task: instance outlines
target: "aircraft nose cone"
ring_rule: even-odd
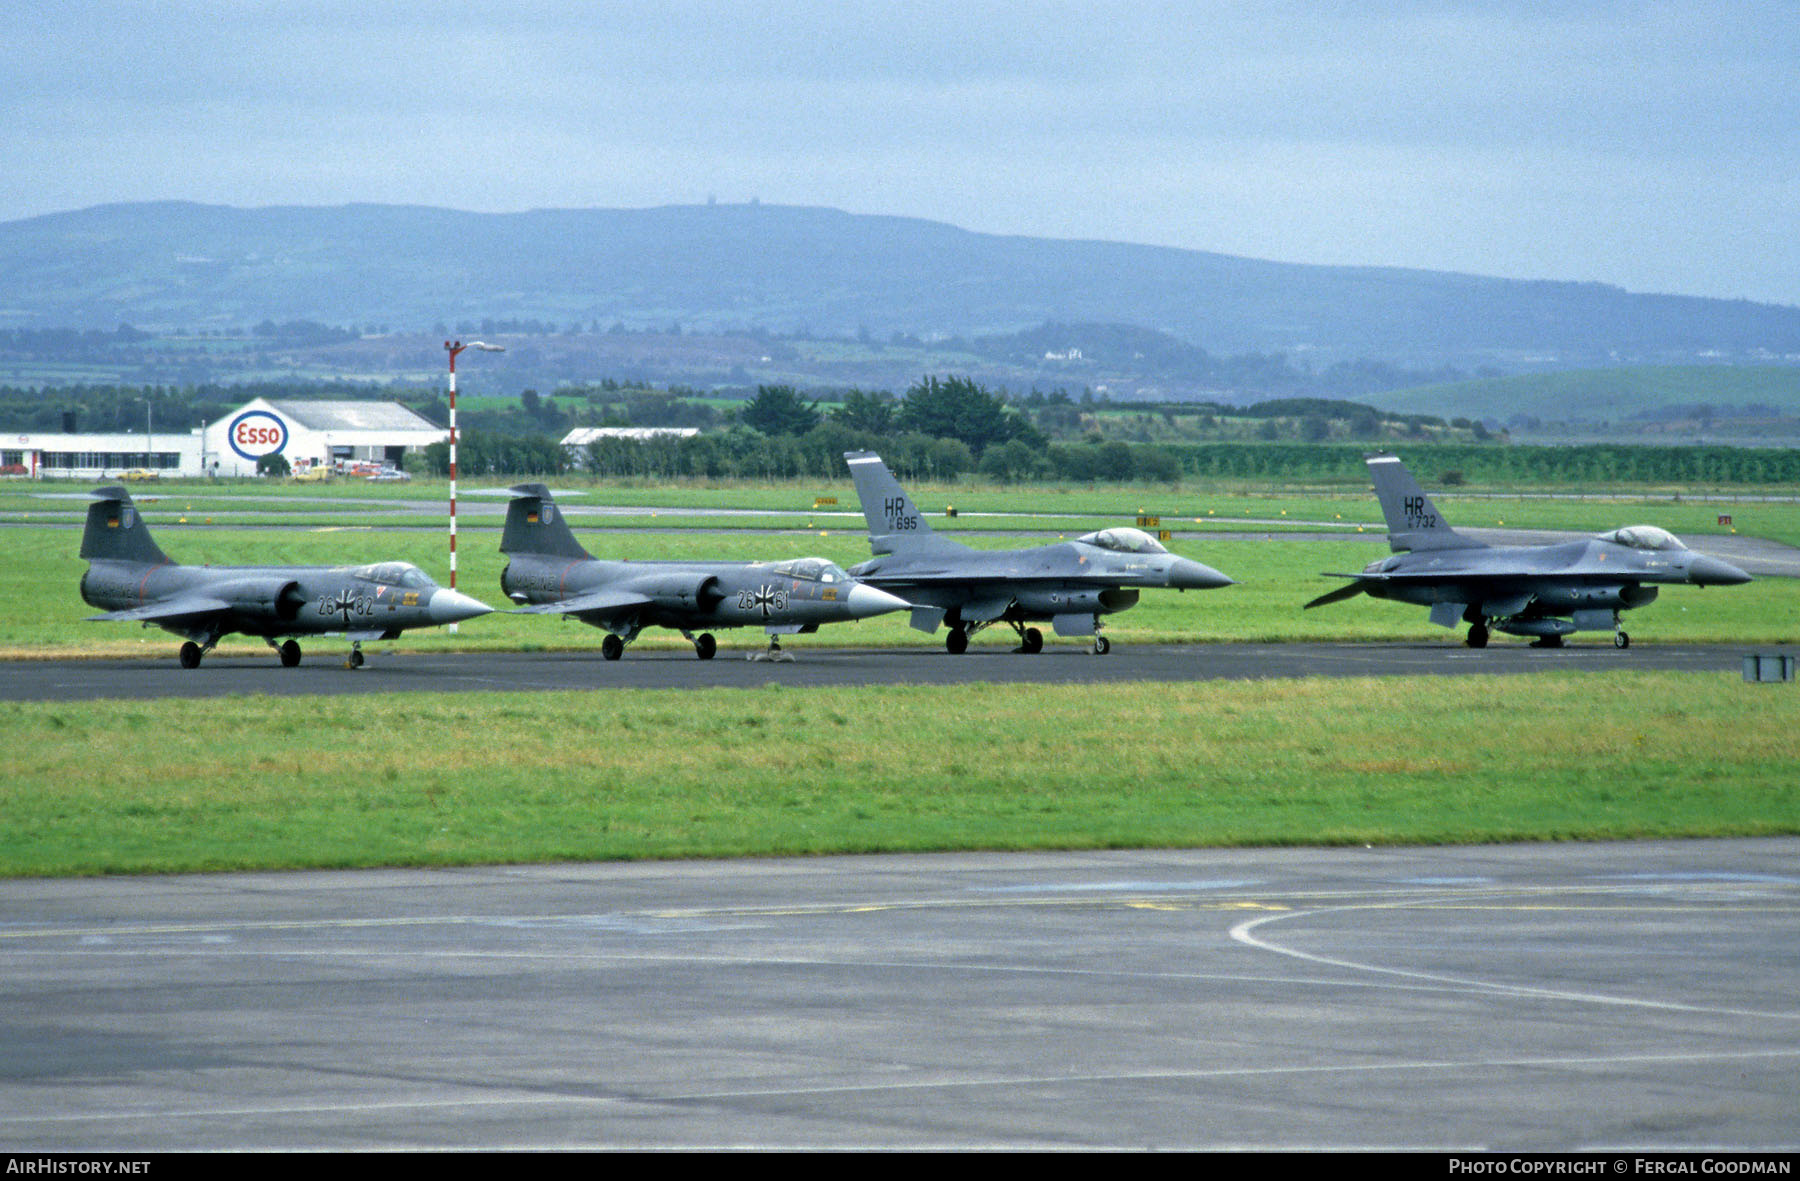
[[[1235,584],[1234,580],[1203,564],[1186,558],[1178,558],[1169,566],[1167,586],[1179,589],[1212,589]]]
[[[850,617],[859,619],[890,612],[910,609],[911,604],[889,593],[865,584],[858,584],[851,587],[846,599],[846,604]]]
[[[431,595],[427,608],[429,616],[435,624],[446,624],[458,622],[491,613],[494,609],[471,596],[446,588],[440,588]]]
[[[1751,582],[1751,576],[1736,566],[1717,558],[1697,554],[1690,562],[1688,569],[1688,580],[1697,585],[1735,585]]]

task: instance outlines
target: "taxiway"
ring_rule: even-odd
[[[264,694],[277,696],[492,691],[533,692],[618,688],[847,687],[866,685],[1006,683],[1075,684],[1328,676],[1512,675],[1559,671],[1663,670],[1741,673],[1743,657],[1754,651],[1792,651],[1776,646],[1639,644],[1621,651],[1604,638],[1548,650],[1507,642],[1475,651],[1457,643],[1308,643],[1115,646],[1110,656],[1095,657],[1085,645],[1051,642],[1040,655],[1019,655],[1000,645],[979,643],[959,657],[937,648],[833,648],[793,642],[790,661],[747,660],[759,647],[724,649],[712,661],[699,661],[687,649],[631,650],[618,662],[606,662],[594,648],[553,652],[387,652],[371,647],[368,664],[353,673],[345,668],[340,654],[318,644],[299,668],[283,669],[273,656],[212,656],[197,670],[182,670],[171,654],[130,660],[0,661],[0,700],[78,701]]]
[[[0,882],[0,1149],[15,1153],[269,1149],[1058,1148],[1792,1151],[1799,1142],[1800,840],[1766,840],[1512,846],[940,855]]]

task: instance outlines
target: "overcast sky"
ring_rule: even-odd
[[[1050,3],[662,0],[656,3],[262,2],[0,2],[0,221],[118,201],[176,198],[233,205],[407,203],[487,211],[757,200],[928,218],[983,232],[1154,243],[1294,262],[1407,266],[1526,278],[1597,280],[1632,289],[1800,304],[1800,5],[1791,0],[1670,2]]]

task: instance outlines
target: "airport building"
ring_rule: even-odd
[[[161,476],[255,477],[259,460],[274,453],[283,456],[296,474],[317,467],[361,463],[400,467],[404,456],[448,439],[448,433],[399,403],[335,401],[270,401],[258,398],[198,430],[164,435],[151,432],[92,434],[43,433],[0,436],[0,473],[38,478],[57,477],[99,481],[146,471]]]

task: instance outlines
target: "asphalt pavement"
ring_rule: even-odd
[[[1636,1176],[1635,1151],[1792,1153],[1800,1143],[1800,870],[1800,839],[1500,846],[937,855],[0,882],[0,1150],[17,1154],[202,1150],[623,1149],[1393,1149],[1609,1153],[1608,1171]]]
[[[1452,638],[1438,643],[1307,643],[1114,646],[1108,656],[1095,656],[1086,644],[1050,641],[1042,653],[1024,656],[999,645],[978,644],[959,657],[935,648],[876,649],[813,646],[802,639],[783,649],[793,659],[775,662],[746,658],[758,648],[724,649],[711,661],[699,661],[689,650],[629,650],[619,662],[603,661],[597,647],[556,653],[392,652],[370,647],[368,664],[352,672],[329,642],[311,645],[302,666],[284,670],[272,653],[266,656],[209,656],[198,670],[180,669],[172,645],[152,659],[0,661],[0,700],[82,701],[262,694],[281,696],[481,691],[536,692],[615,688],[639,689],[805,687],[996,683],[1075,684],[1328,676],[1521,675],[1551,671],[1661,670],[1740,673],[1745,654],[1794,651],[1780,646],[1638,644],[1620,651],[1605,636],[1552,650],[1509,642],[1471,650]]]

